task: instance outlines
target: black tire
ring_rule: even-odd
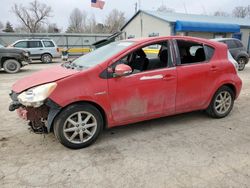
[[[69,148],[73,149],[77,149],[84,148],[94,143],[103,129],[103,119],[101,114],[99,110],[91,104],[86,103],[84,104],[75,104],[68,107],[63,110],[55,119],[53,128],[55,136],[56,136],[60,143]],[[79,113],[83,113],[80,115],[86,115],[85,119],[83,120],[86,120],[88,115],[84,114],[86,113],[93,116],[83,125],[80,125],[79,121],[79,117],[78,115]],[[84,126],[87,126],[92,124],[96,124],[95,126],[84,129]],[[87,140],[83,142],[81,139],[80,134],[82,135],[82,140],[84,134]],[[78,124],[79,125],[73,125],[69,119]],[[71,129],[75,129],[67,133],[66,131]],[[71,136],[72,137],[74,136],[74,140],[70,141]],[[82,121],[83,116],[81,116],[81,121],[83,122],[85,121]],[[89,133],[92,133],[92,136],[89,135]],[[84,131],[87,131],[88,129],[88,134]]]
[[[4,69],[7,73],[11,73],[11,74],[19,72],[19,71],[21,67],[21,65],[17,60],[13,59],[9,59],[7,60],[3,63],[3,67]]]
[[[43,54],[41,57],[41,61],[44,63],[52,63],[52,56],[49,54]]]
[[[217,90],[212,99],[209,106],[206,110],[207,114],[212,117],[215,118],[222,118],[227,116],[231,111],[233,107],[235,98],[235,95],[231,88],[230,88],[226,86],[223,86]],[[219,111],[220,102],[216,102],[219,101],[219,96],[223,96],[223,94],[224,94],[228,96],[228,101],[230,97],[230,104],[229,102],[225,104],[225,101],[224,104],[226,105],[228,105],[224,107],[226,108],[224,112],[222,110],[221,114]],[[223,108],[223,105],[221,105],[221,108]],[[222,101],[221,103],[223,103]]]
[[[239,57],[237,61],[239,66],[238,69],[239,71],[243,71],[245,68],[246,63],[247,65],[247,58],[243,57],[240,57],[240,59]]]

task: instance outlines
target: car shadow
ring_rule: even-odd
[[[194,111],[196,112],[192,112],[181,114],[170,116],[163,117],[155,119],[145,121],[116,127],[104,129],[103,133],[99,140],[101,142],[104,140],[112,139],[112,137],[125,137],[129,135],[131,136],[132,135],[140,133],[142,131],[146,131],[144,132],[150,131],[152,130],[161,132],[163,128],[164,129],[173,128],[171,127],[180,126],[176,129],[186,128],[187,124],[200,124],[201,121],[207,121],[212,118],[206,115],[204,111]]]

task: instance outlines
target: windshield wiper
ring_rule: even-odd
[[[68,69],[72,69],[81,70],[85,68],[84,66],[78,65],[74,63],[71,61],[67,62],[66,62],[62,64],[62,66]]]
[[[60,65],[68,69],[72,67],[71,66],[72,61],[67,61],[69,62],[62,63],[62,65]]]

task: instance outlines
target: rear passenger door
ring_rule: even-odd
[[[28,48],[30,49],[28,49],[32,58],[39,59],[41,58],[41,54],[45,53],[43,52],[44,48],[41,42],[42,41],[28,41]]]
[[[176,103],[176,112],[179,113],[191,111],[196,110],[203,108],[206,102],[208,97],[208,93],[207,91],[210,83],[209,82],[210,73],[211,69],[211,65],[208,58],[206,57],[205,50],[206,47],[202,44],[196,42],[181,40],[174,41],[175,45],[175,49],[177,56],[177,64],[176,68],[177,72],[177,80]]]

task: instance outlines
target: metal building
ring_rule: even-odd
[[[225,38],[232,37],[240,39],[248,50],[250,51],[250,19],[235,18],[229,17],[222,17],[202,15],[189,14],[177,13],[170,13],[154,11],[144,11],[140,10],[120,29],[124,32],[125,38],[132,38],[156,36],[178,35],[182,35],[198,37],[211,39],[212,38]]]

